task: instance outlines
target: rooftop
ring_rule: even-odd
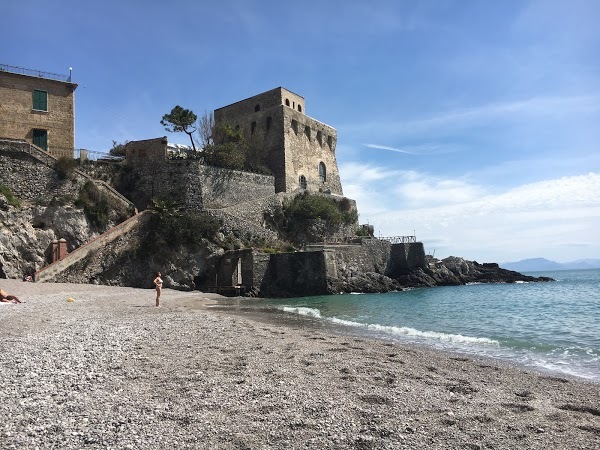
[[[31,69],[8,65],[0,64],[0,72],[5,72],[23,75],[40,78],[48,79],[58,81],[71,83],[71,72],[67,75],[41,71],[36,69]]]

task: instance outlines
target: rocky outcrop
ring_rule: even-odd
[[[402,274],[396,279],[400,284],[406,287],[420,287],[443,286],[462,285],[472,283],[504,283],[527,282],[538,282],[555,281],[551,278],[547,277],[533,277],[516,272],[500,268],[498,264],[494,263],[485,263],[481,264],[475,261],[468,261],[462,258],[453,256],[440,260],[430,259],[427,267],[415,269]]]
[[[0,269],[6,278],[20,278],[25,274],[33,273],[49,263],[49,250],[53,240],[62,238],[66,239],[68,249],[71,250],[94,237],[83,211],[72,206],[26,206],[15,208],[7,204],[4,197],[0,194]]]

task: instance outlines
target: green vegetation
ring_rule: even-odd
[[[306,192],[295,197],[288,203],[284,205],[283,212],[289,229],[294,230],[304,226],[305,222],[312,219],[319,219],[325,222],[329,227],[336,227],[345,224],[351,224],[357,222],[357,213],[355,209],[351,208],[350,202],[345,199],[339,202],[329,197],[318,195],[312,195]]]
[[[53,167],[56,172],[61,179],[68,179],[72,178],[74,170],[78,166],[77,161],[69,157],[63,156],[58,158]]]
[[[230,124],[218,124],[213,127],[212,136],[212,143],[204,147],[205,162],[210,165],[237,170],[243,170],[258,173],[270,174],[271,172],[264,163],[266,152],[263,137],[257,133],[248,143],[239,129],[234,129]]]
[[[11,206],[15,207],[19,207],[21,203],[19,199],[15,196],[14,195],[10,189],[2,184],[0,184],[0,194],[4,195],[8,204]]]
[[[217,219],[207,214],[199,214],[180,211],[174,202],[159,200],[153,200],[152,205],[153,214],[148,222],[148,235],[139,250],[142,254],[159,254],[167,249],[174,250],[184,247],[192,251],[198,251],[204,239],[212,240],[222,223]]]
[[[110,209],[110,202],[106,195],[102,194],[92,181],[87,181],[80,191],[78,197],[75,201],[76,206],[83,208],[85,216],[93,226],[102,231],[105,230],[108,225]]]
[[[178,105],[176,105],[169,114],[164,114],[160,122],[168,132],[183,132],[189,135],[194,152],[196,150],[195,144],[192,135],[196,130],[196,126],[197,116],[191,110],[185,109]]]

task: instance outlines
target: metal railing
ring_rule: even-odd
[[[393,244],[398,244],[415,243],[417,242],[416,237],[417,236],[394,236],[392,237],[379,237],[380,240],[384,240],[389,242]]]
[[[49,79],[59,81],[67,82],[71,82],[71,74],[67,75],[59,74],[32,69],[15,66],[0,64],[0,71],[30,76]]]

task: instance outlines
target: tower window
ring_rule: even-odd
[[[299,103],[298,107],[298,111],[301,112],[302,112],[302,107]]]
[[[299,131],[298,128],[298,122],[296,120],[292,119],[291,124],[292,128],[294,131],[296,135],[297,135]]]
[[[256,126],[257,124],[254,120],[251,124],[251,135],[253,135],[256,129]]]
[[[318,131],[316,136],[317,138],[317,140],[321,146],[323,145],[322,134],[322,132],[320,131]]]
[[[322,183],[326,182],[326,167],[324,163],[320,161],[319,166],[319,176],[320,180]]]
[[[305,126],[304,132],[308,139],[311,140],[311,130],[309,126]]]
[[[307,181],[305,176],[303,175],[302,174],[299,178],[299,185],[301,190],[306,190],[307,188]]]
[[[286,106],[290,107],[288,106],[290,106],[290,102],[289,99],[286,99],[285,102]]]
[[[37,90],[33,90],[33,109],[39,111],[48,111],[48,107],[47,96],[48,96],[47,91]]]
[[[333,146],[333,140],[332,136],[328,136],[327,141],[329,147],[332,148]]]
[[[271,115],[266,118],[266,131],[268,132],[270,130],[272,121]]]
[[[260,106],[258,103],[256,106],[255,104],[254,110],[255,112],[259,112],[260,110]]]

